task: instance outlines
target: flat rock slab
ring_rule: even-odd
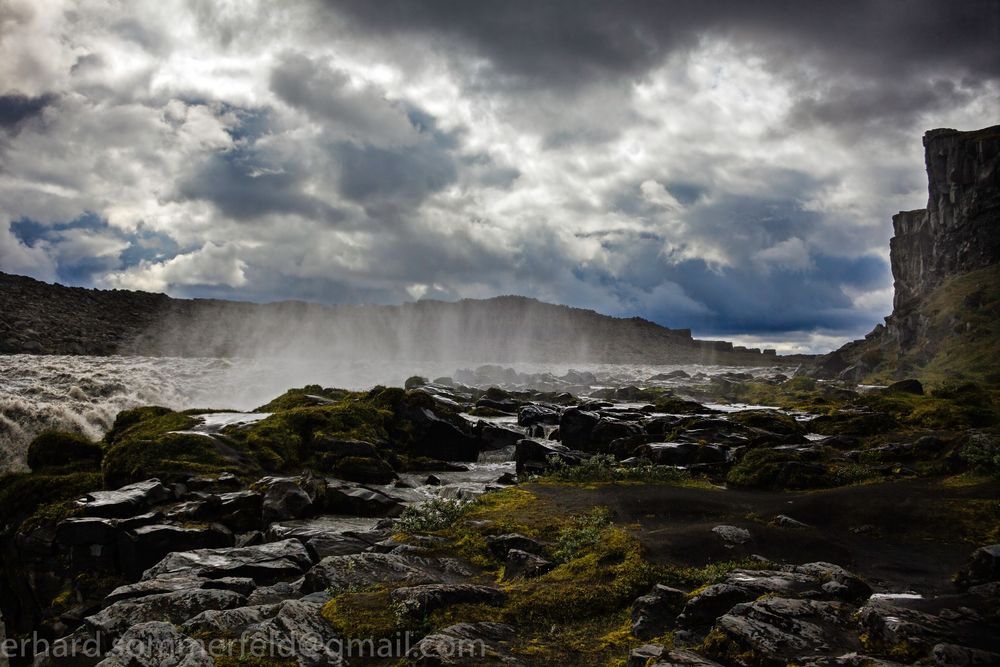
[[[404,583],[412,585],[450,583],[461,583],[474,573],[458,560],[449,558],[427,558],[408,554],[386,553],[365,553],[345,556],[333,556],[323,559],[306,574],[303,591],[307,593],[326,590],[336,592],[379,584]]]
[[[259,583],[272,583],[282,579],[298,577],[312,566],[312,561],[304,545],[296,538],[256,546],[198,550],[172,553],[144,573],[143,580],[182,574],[215,579],[226,577],[248,577]]]
[[[76,504],[83,516],[111,518],[123,518],[133,516],[156,504],[164,502],[172,498],[171,492],[156,478],[124,486],[116,490],[91,492],[78,500]]]

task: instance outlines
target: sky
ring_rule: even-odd
[[[825,351],[867,332],[891,311],[892,281],[887,259],[892,213],[924,207],[927,199],[921,135],[930,128],[974,129],[1000,123],[1000,0],[792,2],[517,0],[150,1],[0,0],[0,270],[73,285],[167,292],[173,296],[389,304],[428,298],[450,300],[516,294],[694,330],[694,334],[793,351]]]

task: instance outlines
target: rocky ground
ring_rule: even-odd
[[[924,387],[913,381],[861,391],[838,383],[777,376],[755,380],[734,373],[686,387],[619,387],[580,395],[474,388],[449,379],[410,378],[405,388],[352,392],[313,386],[290,391],[252,413],[178,412],[153,407],[124,411],[100,443],[65,433],[45,433],[28,448],[29,472],[0,479],[3,578],[0,602],[8,638],[55,640],[44,652],[11,663],[46,665],[320,665],[343,664],[799,665],[994,664],[1000,661],[1000,435],[1000,402],[996,390],[974,385]]]

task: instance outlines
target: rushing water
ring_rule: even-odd
[[[315,360],[56,356],[0,355],[0,470],[23,470],[26,445],[36,433],[48,428],[81,432],[97,440],[109,428],[118,412],[134,406],[156,404],[180,410],[193,407],[240,411],[252,410],[292,387],[313,383],[361,390],[379,384],[400,386],[409,375],[420,374],[431,378],[444,375],[463,376],[459,369],[476,367],[477,363],[425,364],[383,364],[360,361],[348,364],[323,363]],[[575,367],[579,371],[594,374],[586,384],[596,387],[633,384],[669,386],[673,380],[647,381],[654,375],[680,369],[703,379],[729,370],[765,374],[782,370],[687,366],[592,365]],[[571,370],[569,366],[516,365],[516,371],[541,376],[527,382],[543,389],[574,388],[571,382],[560,380]],[[509,377],[504,381],[488,381],[490,373],[465,371],[464,376],[480,378],[477,384],[516,384],[523,379]]]

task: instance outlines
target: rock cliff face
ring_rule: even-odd
[[[924,135],[929,191],[928,208],[901,212],[893,217],[894,236],[889,244],[895,294],[892,314],[862,341],[856,341],[830,354],[819,365],[820,373],[858,379],[872,374],[905,375],[936,366],[939,371],[964,374],[975,351],[995,347],[995,332],[986,324],[998,306],[995,285],[1000,254],[1000,125],[965,133],[950,129],[934,129]],[[960,345],[973,354],[956,355],[958,336],[967,338]]]
[[[902,212],[893,217],[894,237],[891,241],[891,265],[895,283],[894,309],[887,326],[904,351],[917,341],[921,332],[921,322],[913,317],[918,312],[921,301],[948,278],[996,264],[1000,258],[1000,125],[973,132],[963,132],[947,129],[930,130],[924,137],[930,198],[926,209]]]

